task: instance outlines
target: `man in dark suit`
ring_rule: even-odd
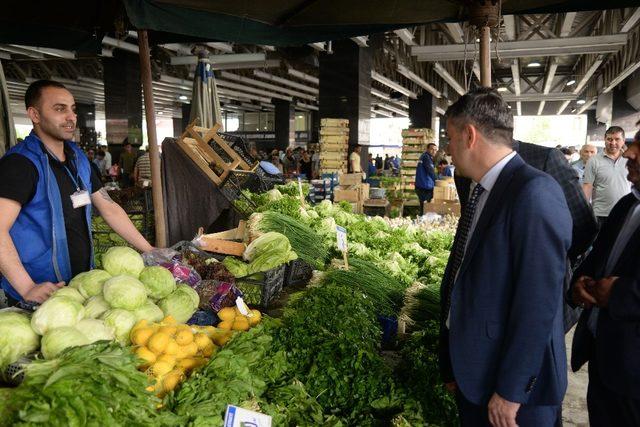
[[[572,268],[577,267],[581,256],[587,251],[597,234],[598,226],[591,208],[582,191],[576,171],[569,165],[561,151],[555,148],[544,147],[539,145],[513,140],[513,148],[522,158],[529,165],[548,174],[556,180],[562,189],[571,213],[573,223],[572,232],[572,244],[569,250],[568,255],[570,262],[567,266],[567,271],[565,277],[565,292],[569,287]],[[456,174],[455,182],[463,211],[469,197],[471,180]],[[565,332],[569,331],[576,323],[581,312],[580,308],[574,308],[565,303],[564,310],[564,320]]]
[[[590,423],[591,427],[608,426],[624,427],[640,426],[640,265],[638,261],[640,256],[640,131],[623,156],[627,159],[628,179],[633,185],[632,193],[622,198],[614,207],[595,241],[593,250],[575,273],[571,291],[572,302],[585,308],[577,325],[572,346],[571,368],[576,372],[585,362],[589,361],[589,384],[587,396]]]
[[[456,390],[460,418],[463,426],[553,426],[557,419],[567,383],[562,308],[562,299],[567,252],[571,243],[571,217],[561,188],[553,178],[526,164],[512,148],[513,118],[507,105],[496,90],[480,87],[461,98],[447,110],[447,130],[450,140],[449,149],[457,170],[476,184],[461,217],[442,285],[440,344],[440,362],[443,378],[449,390]]]

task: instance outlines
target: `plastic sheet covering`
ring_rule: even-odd
[[[180,241],[190,241],[197,233],[199,227],[203,227],[207,233],[216,232],[236,227],[240,218],[216,186],[175,143],[175,138],[165,138],[162,144],[162,173],[163,177],[165,210],[167,221],[167,244],[171,246]]]

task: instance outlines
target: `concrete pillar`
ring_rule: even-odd
[[[142,142],[142,94],[140,72],[140,60],[137,54],[115,49],[112,58],[103,58],[105,102],[106,129],[109,146],[114,148],[114,151],[120,151],[118,147],[126,137],[133,146],[140,146]]]
[[[359,144],[363,146],[360,152],[364,170],[366,170],[368,147],[370,140],[371,94],[371,72],[373,64],[373,51],[377,45],[381,47],[382,37],[372,35],[369,39],[369,47],[360,47],[349,39],[332,42],[332,54],[324,52],[320,53],[319,74],[319,118],[341,118],[349,120],[349,145]]]
[[[433,119],[436,115],[435,110],[434,98],[429,92],[424,92],[415,99],[409,98],[409,110],[410,128],[433,128]]]
[[[272,102],[275,107],[275,115],[274,119],[275,131],[275,148],[279,150],[284,150],[295,143],[295,106],[289,101],[278,99],[273,99]]]

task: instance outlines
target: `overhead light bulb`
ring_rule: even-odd
[[[579,105],[582,105],[586,103],[586,100],[582,99],[580,99],[575,102]]]
[[[575,84],[576,82],[576,80],[574,79],[570,79],[566,84],[567,86],[571,86]]]
[[[165,114],[161,111],[157,113],[159,114],[157,115],[161,115]]]
[[[541,63],[537,62],[532,62],[528,64],[527,67],[540,67],[541,65]]]
[[[179,98],[179,100],[186,100],[189,98],[185,95],[181,95],[177,98]]]
[[[502,92],[507,92],[508,90],[508,88],[503,86],[502,87],[498,87],[497,90],[497,91]]]

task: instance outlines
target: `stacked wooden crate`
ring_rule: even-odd
[[[401,179],[401,186],[403,193],[404,200],[418,199],[415,193],[415,177],[419,159],[426,150],[428,144],[434,141],[433,130],[426,128],[413,128],[411,129],[404,129],[402,132],[403,141],[402,154],[402,161],[400,173]]]
[[[321,118],[320,139],[320,174],[333,173],[347,173],[348,157],[349,129],[349,120],[343,119]]]

